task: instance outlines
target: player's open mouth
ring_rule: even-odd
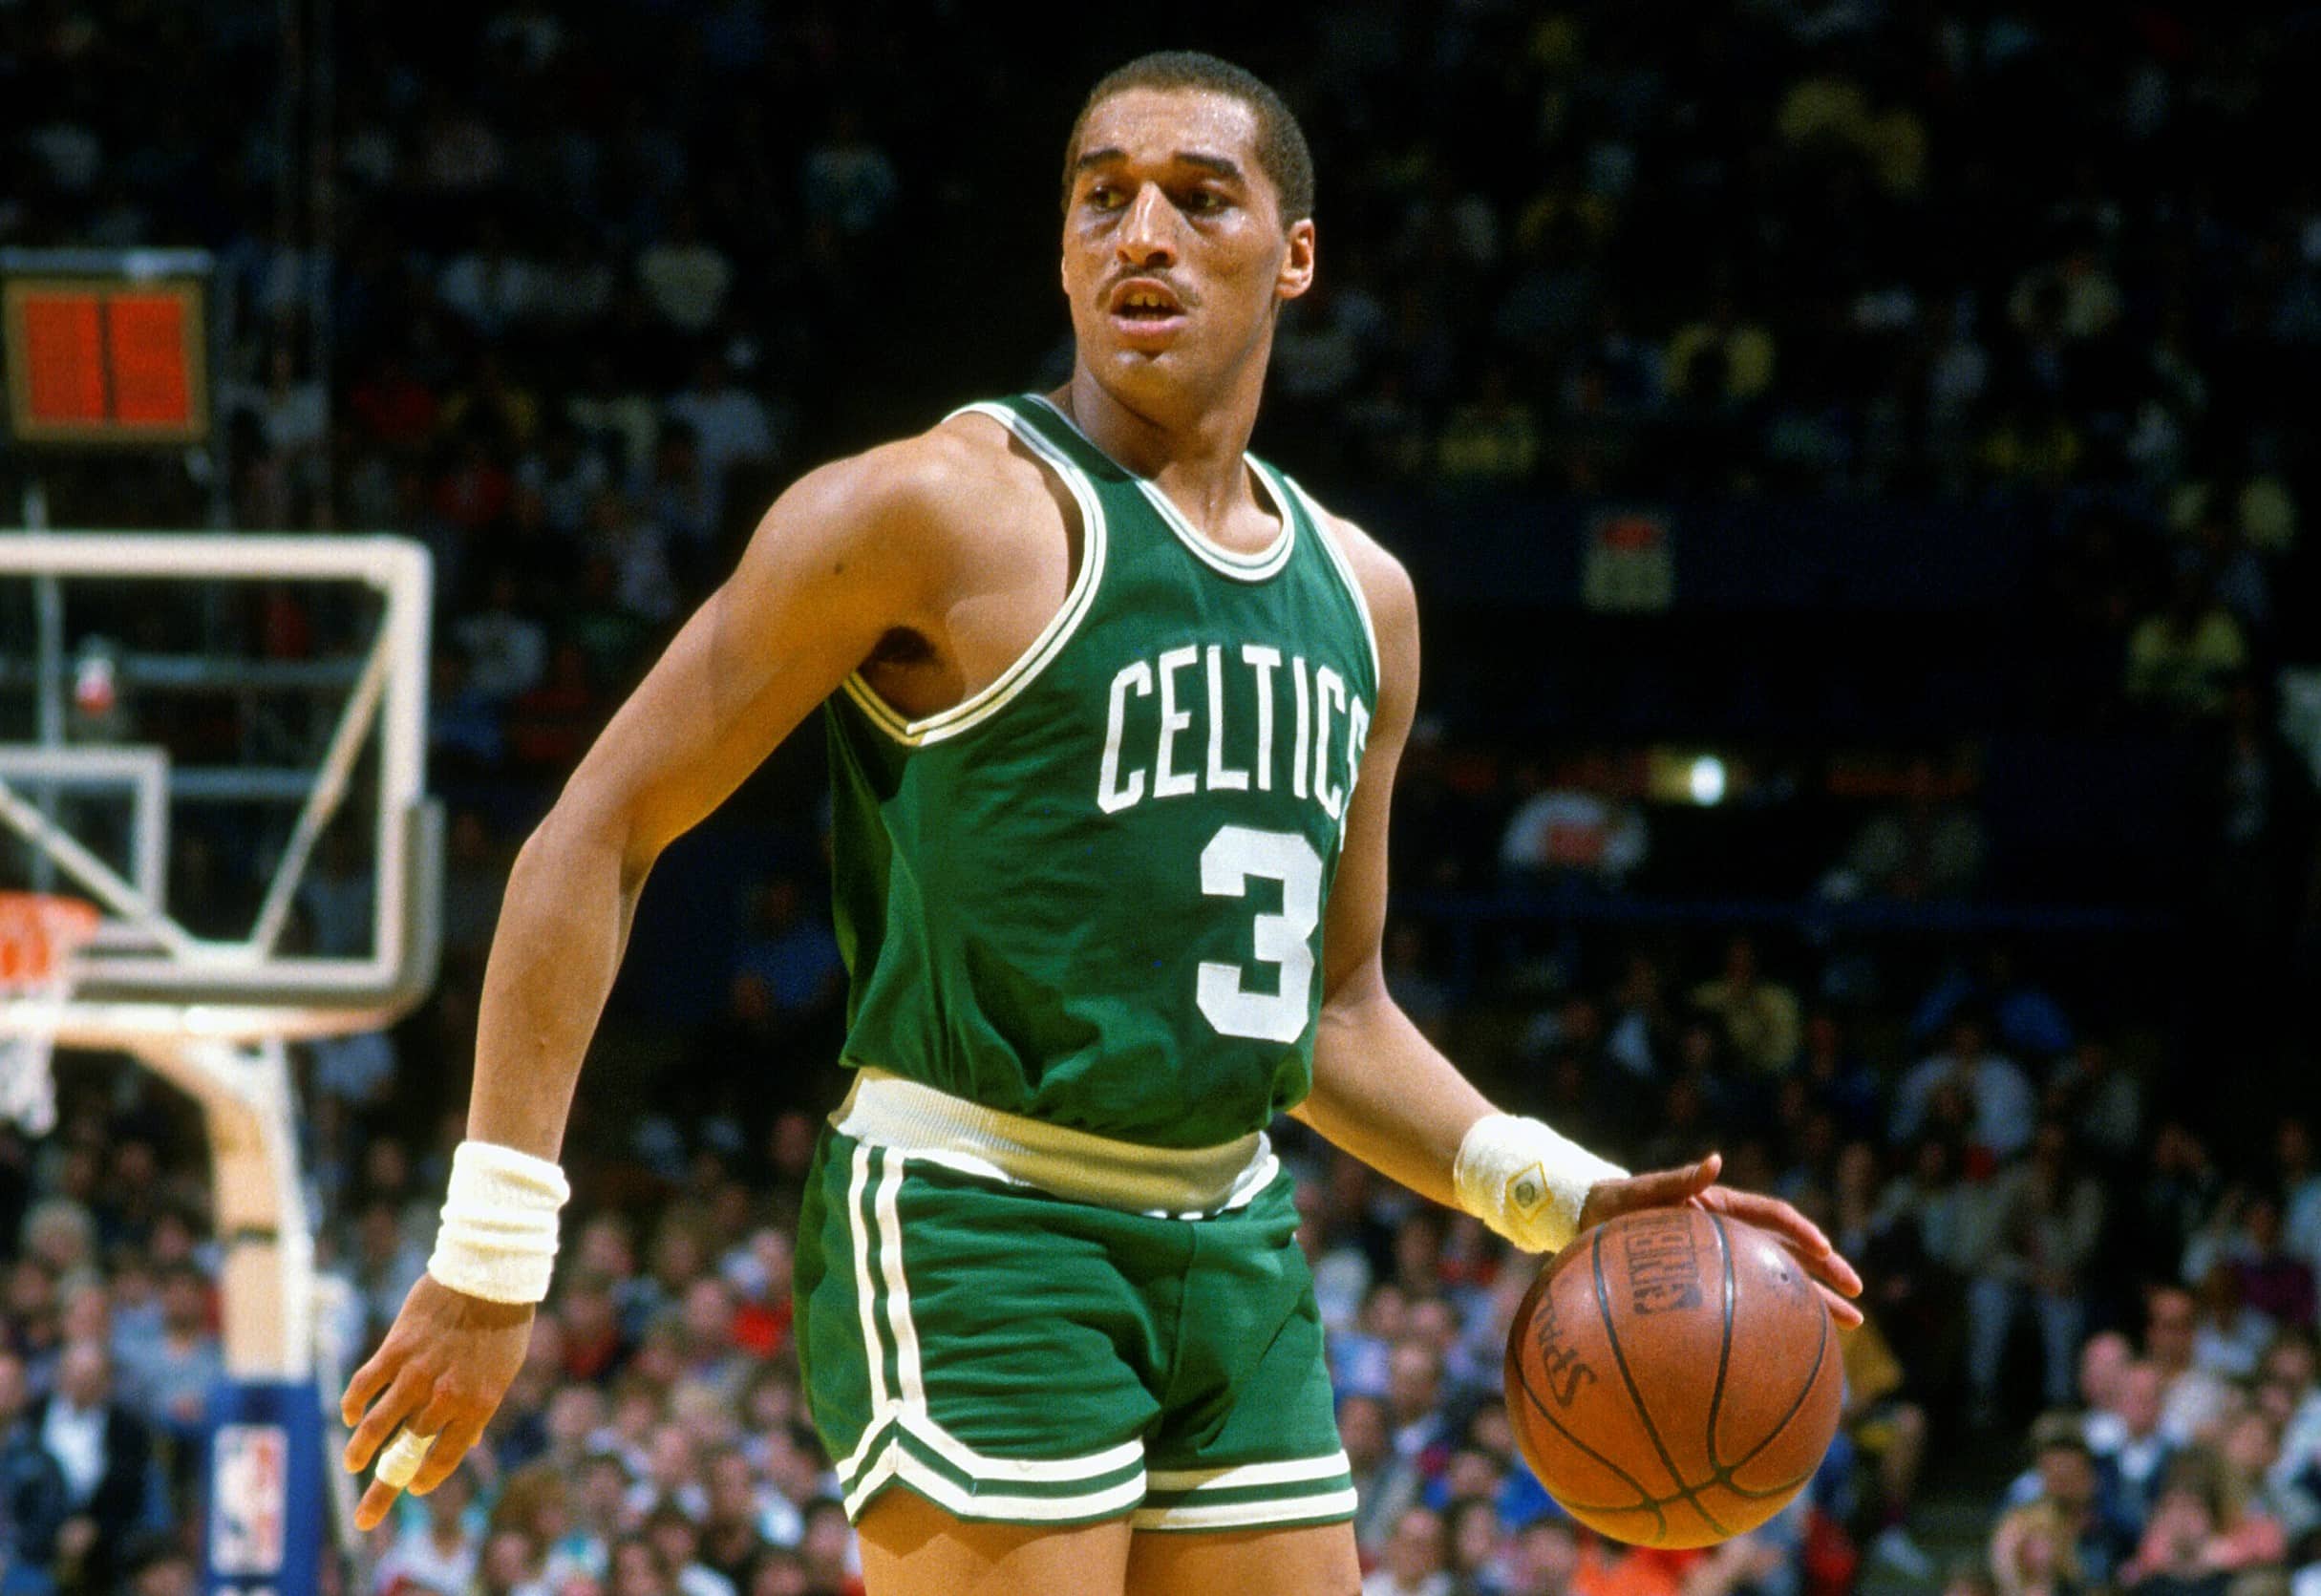
[[[1118,286],[1110,297],[1109,309],[1115,324],[1130,333],[1153,333],[1174,330],[1187,319],[1182,304],[1171,290],[1150,280],[1138,280]]]

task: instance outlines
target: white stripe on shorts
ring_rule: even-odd
[[[1331,1456],[1302,1459],[1290,1459],[1206,1469],[1154,1471],[1148,1477],[1153,1491],[1167,1492],[1231,1489],[1322,1479],[1351,1473],[1350,1461],[1342,1450]]]
[[[1353,1513],[1357,1500],[1356,1492],[1351,1487],[1337,1492],[1260,1501],[1228,1503],[1199,1503],[1164,1508],[1139,1508],[1130,1516],[1133,1529],[1218,1529],[1338,1517]]]

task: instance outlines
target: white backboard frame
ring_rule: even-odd
[[[406,1012],[433,984],[438,949],[441,837],[440,813],[424,793],[432,566],[426,548],[411,540],[384,535],[274,536],[117,532],[0,532],[0,578],[88,577],[111,580],[336,581],[363,583],[386,600],[381,621],[248,935],[231,942],[196,937],[174,920],[159,887],[166,873],[166,832],[156,875],[127,880],[50,822],[0,764],[0,819],[53,864],[61,883],[98,902],[115,928],[70,963],[75,995],[62,1007],[0,996],[0,1032],[37,1025],[68,1047],[126,1046],[140,1037],[195,1037],[238,1041],[302,1037],[374,1029]],[[376,732],[377,755],[374,921],[368,957],[331,958],[284,954],[278,941],[312,845],[346,796],[348,778]],[[67,745],[15,752],[15,764],[61,769],[96,751]]]

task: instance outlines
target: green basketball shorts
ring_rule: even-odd
[[[1356,1499],[1336,1431],[1310,1275],[1296,1242],[1291,1176],[1278,1167],[1241,1205],[1201,1218],[1163,1218],[1074,1200],[824,1128],[805,1194],[797,1252],[797,1336],[812,1416],[836,1465],[849,1519],[896,1482],[960,1519],[1057,1526],[1128,1516],[1138,1530],[1189,1531],[1339,1522],[1352,1518]]]

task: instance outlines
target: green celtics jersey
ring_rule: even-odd
[[[1322,923],[1377,691],[1377,652],[1359,586],[1303,490],[1261,460],[1249,463],[1283,524],[1271,547],[1247,555],[1219,546],[1192,527],[1154,484],[1112,461],[1044,398],[1029,395],[968,407],[1003,422],[1072,492],[1083,529],[1080,566],[1059,612],[1020,660],[964,703],[921,720],[905,720],[856,675],[826,706],[834,793],[834,914],[851,977],[847,1062],[888,1070],[986,1107],[1150,1146],[1204,1147],[1248,1134],[1307,1095],[1321,990]]]

